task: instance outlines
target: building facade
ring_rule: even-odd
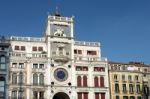
[[[73,23],[73,17],[62,17],[58,12],[54,15],[48,15],[47,22],[45,28],[44,36],[40,38],[28,37],[18,37],[14,36],[10,37],[9,41],[10,45],[9,58],[9,63],[7,75],[8,75],[8,93],[6,93],[6,98],[13,99],[110,99],[109,91],[108,72],[108,63],[106,58],[102,58],[101,55],[100,42],[90,42],[78,41],[74,40]]]
[[[110,85],[110,89],[111,99],[150,99],[148,98],[149,94],[149,83],[148,85],[149,79],[149,75],[150,71],[149,70],[149,66],[144,64],[144,63],[139,62],[121,63],[113,62],[109,62],[109,73]]]
[[[9,45],[9,40],[4,37],[0,37],[0,99],[6,99],[6,95],[8,94],[8,85],[7,87],[8,81],[8,77],[7,72],[8,74],[8,68],[6,67],[9,67],[9,49],[10,43]]]

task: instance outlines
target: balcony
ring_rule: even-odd
[[[120,90],[115,90],[115,93],[120,93]]]
[[[37,42],[44,42],[45,40],[45,38],[40,38],[28,37],[22,37],[12,36],[11,35],[10,40],[15,41],[24,41]]]
[[[80,61],[78,62],[82,61],[95,62],[102,61],[106,62],[107,60],[107,58],[103,57],[85,57],[79,56],[75,56],[75,59],[73,59],[77,62]]]
[[[133,93],[135,92],[130,90],[129,93],[131,94],[135,94]]]
[[[126,90],[122,90],[123,93],[126,94],[129,92]]]
[[[47,54],[32,54],[32,57],[35,58],[46,58],[47,56]]]
[[[64,62],[64,63],[69,61],[70,57],[69,59],[70,53],[71,52],[67,52],[59,51],[61,52],[57,51],[53,51],[52,54],[52,59],[56,62]]]
[[[17,52],[14,52],[10,53],[10,56],[13,57],[26,57],[39,58],[46,58],[47,56],[47,54],[35,53],[27,53]]]
[[[132,83],[133,83],[133,80],[130,80],[127,82]]]
[[[114,79],[114,82],[119,82],[119,79]]]
[[[72,22],[73,20],[73,18],[69,17],[63,17],[53,16],[49,16],[48,19],[51,20],[60,21],[69,22],[67,21]]]
[[[121,81],[124,83],[128,82],[124,79],[124,80]]]
[[[26,99],[24,96],[20,97],[16,97],[10,96],[9,99]]]
[[[34,73],[41,72],[39,73],[45,72],[45,69],[43,68],[41,69],[32,69],[32,72],[36,72]]]
[[[100,43],[98,42],[91,42],[79,41],[75,41],[74,45],[75,43],[75,45],[84,46],[89,46],[96,47],[100,47]]]
[[[13,57],[26,57],[28,55],[26,53],[14,52],[10,53],[10,56]]]

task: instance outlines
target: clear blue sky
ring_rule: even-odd
[[[91,41],[96,41],[101,42],[102,46],[102,56],[106,57],[110,60],[115,61],[125,62],[132,61],[141,61],[150,64],[150,0],[0,0],[0,35],[11,36],[11,35],[24,36],[33,36],[38,37],[42,36],[43,31],[45,22],[47,17],[47,12],[54,13],[57,5],[63,16],[70,16],[75,15],[74,22],[75,26],[74,27],[75,38],[78,40]]]

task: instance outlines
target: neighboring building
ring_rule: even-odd
[[[0,99],[6,99],[6,95],[8,91],[7,88],[8,75],[7,77],[8,70],[7,72],[8,68],[6,68],[10,65],[8,63],[9,61],[9,42],[6,38],[2,37],[0,37]]]
[[[148,99],[149,92],[148,81],[148,76],[150,72],[149,70],[149,66],[144,64],[145,63],[137,62],[132,62],[125,64],[126,63],[109,62],[109,72],[110,88],[111,99]]]
[[[10,56],[9,74],[9,84],[8,82],[9,91],[8,95],[9,99],[109,99],[109,93],[108,70],[108,64],[107,59],[102,59],[101,54],[100,43],[94,42],[74,41],[73,26],[73,17],[63,17],[57,12],[54,16],[48,15],[47,23],[45,28],[44,37],[39,38],[27,37],[16,37],[14,36],[10,37],[10,41],[11,47]]]

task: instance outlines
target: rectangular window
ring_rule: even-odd
[[[96,55],[97,54],[96,51],[89,51],[88,49],[87,54],[88,55]]]
[[[17,91],[15,90],[16,91],[12,91],[12,97],[13,99],[17,99]]]
[[[74,54],[77,54],[77,49],[75,49],[74,52]]]
[[[96,55],[97,54],[96,51],[92,51],[92,55]]]
[[[77,93],[78,95],[78,99],[82,99],[82,93]]]
[[[38,68],[38,64],[33,64],[33,69],[37,69]]]
[[[83,67],[83,71],[88,71],[88,67]]]
[[[39,68],[42,69],[44,68],[44,64],[39,64]]]
[[[32,47],[32,51],[37,51],[37,47],[33,46],[35,47]]]
[[[130,99],[135,99],[135,97],[134,96],[130,96]]]
[[[147,72],[147,69],[144,69],[144,72]]]
[[[136,85],[136,92],[139,93],[140,93],[140,85]]]
[[[25,46],[21,46],[21,50],[24,51],[25,51]]]
[[[0,64],[0,68],[1,70],[5,70],[6,68],[6,64]]]
[[[129,92],[132,93],[133,93],[133,85],[131,84],[129,84]]]
[[[143,88],[143,93],[146,95],[150,94],[149,93],[149,89],[147,85],[144,85]]]
[[[116,96],[116,99],[120,99],[120,97],[118,96]]]
[[[94,71],[105,72],[105,68],[103,67],[94,67]]]
[[[4,92],[4,88],[5,84],[4,85],[5,82],[4,81],[0,81],[0,92]]]
[[[105,93],[101,93],[101,99],[105,99]]]
[[[137,96],[137,99],[142,99],[141,96]]]
[[[12,84],[17,84],[17,73],[13,73],[12,76]]]
[[[118,79],[118,77],[115,73],[114,75],[114,80],[117,81]]]
[[[38,51],[43,51],[43,47],[38,47]]]
[[[82,50],[76,49],[74,49],[74,54],[82,54]]]
[[[12,67],[15,68],[17,68],[17,63],[12,63]]]
[[[88,71],[88,67],[78,66],[76,66],[76,70],[79,71]]]
[[[128,96],[123,96],[123,99],[128,99]]]
[[[122,88],[123,86],[123,92],[126,93],[127,92],[126,88],[126,84],[123,84]]]
[[[84,99],[88,99],[88,93],[83,93],[84,95]]]
[[[44,91],[40,91],[39,94],[39,99],[44,99]]]
[[[82,50],[78,50],[78,54],[82,54]]]
[[[15,50],[19,50],[19,46],[15,46]]]
[[[79,71],[83,70],[82,69],[81,67],[77,66],[76,65],[76,70]]]
[[[122,80],[125,81],[125,75],[122,75]]]
[[[99,71],[103,71],[104,73],[105,69],[104,67],[103,67],[99,67]]]
[[[137,80],[138,82],[139,78],[136,74],[135,79],[136,82]]]
[[[100,93],[95,93],[95,99],[100,99],[99,96]]]
[[[98,71],[99,68],[98,67],[94,67],[94,71]]]
[[[24,63],[19,63],[19,67],[17,68],[24,68]]]
[[[2,63],[6,63],[6,57],[5,56],[1,56],[0,59],[1,64]]]
[[[25,93],[21,90],[19,90],[18,93],[18,99],[24,99],[23,94]]]
[[[131,83],[132,81],[132,76],[130,75],[129,74],[128,79]]]
[[[118,93],[119,91],[119,84],[115,84],[115,92]]]
[[[37,91],[33,91],[33,99],[38,99],[38,92]]]

